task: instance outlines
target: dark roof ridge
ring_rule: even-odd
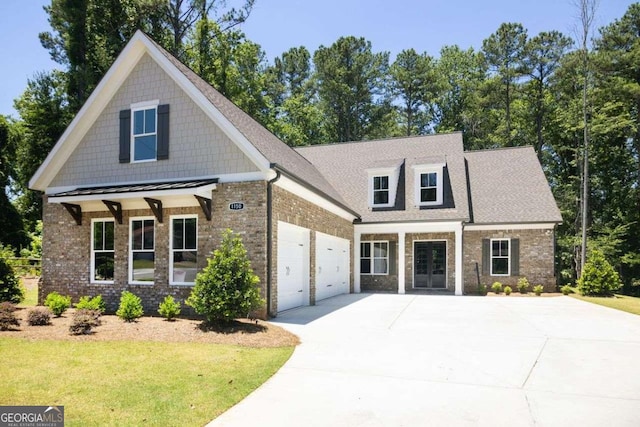
[[[376,139],[353,141],[337,142],[325,143],[311,144],[292,147],[296,150],[302,148],[316,147],[335,146],[358,144],[378,142],[399,140],[406,139],[414,139],[430,137],[440,137],[450,135],[458,134],[462,134],[462,131],[452,131],[454,132],[439,133],[420,135],[398,136]]]
[[[508,147],[497,147],[493,148],[481,149],[465,150],[464,153],[482,153],[500,151],[512,150],[517,149],[530,148],[534,148],[532,144],[527,144],[527,145]]]

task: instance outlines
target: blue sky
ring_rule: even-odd
[[[463,48],[473,47],[479,50],[483,40],[496,30],[502,22],[518,22],[523,24],[530,36],[549,30],[557,30],[571,36],[575,34],[577,8],[572,0],[326,0],[319,1],[299,0],[256,0],[256,5],[250,18],[242,27],[248,38],[261,45],[270,61],[291,47],[304,45],[312,52],[321,45],[330,46],[338,37],[348,35],[361,36],[371,41],[374,51],[391,51],[392,57],[405,48],[412,48],[436,56],[442,46],[457,44]],[[47,51],[39,44],[38,33],[49,30],[46,14],[41,7],[50,0],[0,0],[0,35],[3,63],[0,67],[0,114],[16,116],[12,101],[23,92],[29,78],[39,71],[49,70],[57,66],[50,59]],[[596,28],[605,25],[624,14],[632,0],[600,0],[596,18]]]

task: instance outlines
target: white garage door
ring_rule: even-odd
[[[350,264],[350,242],[349,240],[336,237],[321,233],[316,233],[316,301],[349,292]]]
[[[309,230],[304,228],[278,221],[277,264],[278,268],[277,279],[278,311],[282,311],[309,304]]]

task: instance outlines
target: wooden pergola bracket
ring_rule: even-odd
[[[102,200],[102,201],[107,207],[111,213],[118,223],[118,224],[122,224],[123,223],[123,219],[122,206],[120,202],[116,202],[107,200]]]
[[[73,204],[67,203],[61,203],[66,209],[75,221],[78,226],[82,225],[82,210],[80,205]]]
[[[156,199],[145,197],[144,199],[147,203],[157,219],[159,223],[163,223],[163,220],[162,201]]]
[[[199,202],[200,206],[208,221],[211,221],[212,215],[212,200],[209,198],[203,197],[198,195],[194,195],[194,196],[197,200]]]

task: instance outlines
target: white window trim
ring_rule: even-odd
[[[370,260],[370,273],[361,273],[361,275],[370,276],[368,275],[377,276],[388,276],[390,268],[389,259],[390,244],[388,240],[375,240],[371,241],[367,240],[368,241],[360,241],[361,244],[371,244],[370,252],[371,256],[367,258],[363,257],[362,250],[358,262],[360,262],[364,258]],[[386,243],[387,247],[386,257],[374,257],[374,247],[376,243]],[[386,259],[386,273],[375,273],[375,264],[374,259]]]
[[[185,215],[171,215],[169,225],[170,223],[169,244],[169,284],[176,286],[194,286],[196,282],[173,282],[174,273],[173,262],[174,257],[173,240],[173,219],[187,219],[196,218],[196,251],[198,251],[198,215],[194,214],[187,214]]]
[[[112,218],[92,218],[91,221],[91,227],[90,231],[91,235],[90,244],[90,283],[93,284],[113,284],[114,280],[107,281],[103,280],[95,280],[95,253],[112,252],[114,253],[114,263],[115,261],[115,220]],[[103,250],[97,251],[94,248],[94,224],[98,222],[110,222],[114,223],[114,251],[107,251]]]
[[[443,204],[443,186],[444,188],[443,180],[445,163],[440,164],[420,165],[413,166],[414,172],[415,200],[415,205],[419,207],[428,206],[438,206]],[[436,173],[436,201],[425,202],[421,201],[421,175],[426,173]]]
[[[155,276],[156,265],[155,261],[156,241],[156,218],[153,216],[143,216],[139,217],[131,217],[129,221],[128,251],[128,284],[153,286],[156,281],[133,281],[133,255],[134,251],[132,246],[133,226],[134,221],[154,220],[154,231],[153,229],[154,237],[154,274]]]
[[[490,241],[489,253],[490,271],[490,276],[503,277],[507,277],[511,275],[511,238],[491,238]],[[507,255],[508,265],[508,269],[507,274],[493,274],[493,260],[494,259],[493,252],[493,241],[508,241]],[[501,256],[500,258],[505,258]]]
[[[397,190],[399,173],[399,167],[391,167],[385,168],[368,169],[368,204],[370,208],[378,208],[391,207],[395,206],[395,202]],[[383,177],[388,176],[389,190],[389,202],[385,204],[374,204],[374,177]]]
[[[130,155],[131,163],[138,163],[153,162],[157,161],[157,150],[158,120],[158,112],[159,100],[154,100],[150,101],[146,101],[130,104],[131,113],[130,146]],[[135,160],[134,151],[135,153],[135,139],[136,135],[134,134],[135,118],[135,112],[137,111],[150,109],[151,108],[155,108],[156,114],[156,129],[155,133],[153,133],[156,137],[156,154],[155,158],[151,159]],[[147,136],[152,134],[140,134],[139,136]]]

